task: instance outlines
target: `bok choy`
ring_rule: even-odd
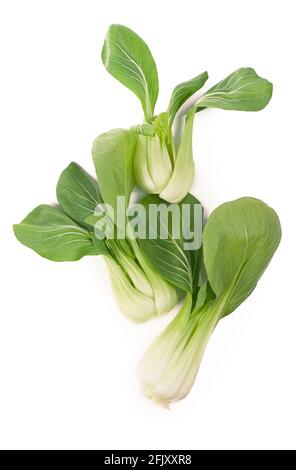
[[[136,95],[140,101],[144,116],[143,122],[128,129],[114,129],[99,135],[92,144],[92,158],[96,174],[95,179],[76,163],[71,163],[61,174],[56,188],[57,205],[39,205],[14,227],[16,239],[43,257],[57,262],[78,260],[85,256],[103,256],[108,269],[115,298],[123,314],[131,321],[143,322],[168,312],[183,298],[183,303],[178,313],[146,351],[139,366],[138,375],[143,393],[165,407],[184,398],[193,386],[206,346],[219,321],[239,307],[253,291],[280,243],[281,229],[278,217],[273,209],[258,199],[245,197],[223,204],[214,210],[206,223],[201,203],[190,192],[194,176],[194,165],[192,139],[194,121],[205,108],[244,111],[259,111],[267,105],[272,95],[272,83],[258,76],[253,68],[240,68],[197,97],[195,93],[203,88],[208,79],[206,71],[176,86],[173,91],[166,112],[154,114],[159,90],[157,67],[148,46],[138,35],[125,26],[111,25],[107,33],[102,52],[102,61],[108,72]],[[182,132],[177,130],[177,116],[184,116]],[[140,199],[136,184],[146,193]]]
[[[192,137],[193,125],[196,113],[206,108],[218,108],[226,110],[253,111],[258,111],[264,108],[270,100],[272,95],[272,84],[267,80],[258,76],[253,68],[240,68],[231,74],[204,93],[195,102],[187,111],[185,126],[179,143],[173,129],[176,116],[186,102],[190,98],[205,85],[208,75],[206,71],[191,79],[181,83],[174,88],[167,111],[155,116],[154,111],[159,89],[157,68],[152,55],[146,43],[135,33],[125,26],[115,24],[110,26],[105,39],[101,55],[103,63],[108,72],[136,95],[141,102],[144,114],[144,123],[130,128],[138,137],[134,160],[134,167],[136,182],[144,191],[150,194],[160,194],[161,198],[172,203],[181,201],[190,190],[194,176],[194,165],[192,145]]]
[[[207,280],[199,287],[196,302],[192,297],[192,293],[188,291],[183,305],[180,311],[169,325],[152,344],[144,356],[139,367],[139,378],[144,394],[164,406],[184,398],[189,392],[194,382],[205,349],[210,337],[220,320],[231,313],[251,294],[269,263],[280,242],[281,232],[279,220],[274,210],[261,201],[253,198],[243,198],[220,205],[210,216],[203,233],[203,253]]]
[[[103,255],[109,270],[112,286],[118,305],[127,318],[136,322],[142,322],[170,311],[178,301],[176,289],[162,278],[150,265],[149,261],[144,256],[136,240],[109,239],[102,230],[100,239],[95,233],[95,224],[98,220],[94,215],[95,208],[105,203],[96,180],[92,177],[76,163],[72,163],[62,172],[57,185],[57,194],[58,206],[44,205],[38,206],[19,224],[14,225],[14,233],[19,241],[45,258],[55,261],[75,261],[87,255]],[[112,191],[109,182],[109,193],[103,193],[110,202],[112,198]],[[132,187],[125,187],[121,190],[130,194]],[[117,171],[121,172],[121,167],[117,167]],[[116,186],[116,190],[121,191],[120,187]],[[108,152],[111,162],[112,158]]]

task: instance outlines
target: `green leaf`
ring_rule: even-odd
[[[70,216],[73,220],[84,227],[89,228],[89,224],[85,223],[85,219],[94,214],[95,209],[97,205],[103,202],[99,190],[97,181],[92,177],[81,167],[73,161],[62,173],[57,184],[57,199],[64,212]]]
[[[142,136],[149,137],[153,137],[156,135],[158,136],[161,143],[161,145],[166,145],[169,134],[168,119],[168,115],[165,111],[156,116],[153,123],[147,123],[145,122],[139,125],[133,126],[130,129],[130,131]]]
[[[188,394],[194,382],[207,344],[211,335],[222,317],[232,312],[251,292],[267,266],[280,241],[281,233],[279,220],[275,212],[261,201],[251,198],[243,198],[222,205],[212,213],[204,231],[204,249],[205,263],[210,283],[204,282],[200,287],[195,305],[191,301],[191,295],[188,291],[182,308],[161,334],[155,339],[141,361],[138,374],[143,392],[150,398],[165,406],[182,399]]]
[[[128,206],[130,198],[135,182],[133,168],[133,158],[137,139],[137,135],[128,131],[120,129],[116,129],[101,135],[95,139],[92,150],[92,155],[101,192],[104,202],[112,206],[115,216],[117,212],[117,196],[125,196],[125,207]]]
[[[78,260],[86,255],[90,255],[107,254],[108,252],[104,241],[98,242],[95,247],[93,243],[92,236],[87,230],[78,225],[58,207],[47,205],[40,205],[33,210],[21,223],[13,226],[16,238],[23,244],[32,249],[45,258],[55,261],[73,261]]]
[[[102,60],[105,67],[110,74],[133,92],[140,99],[147,122],[153,119],[154,109],[158,94],[158,75],[156,65],[149,49],[145,42],[134,32],[125,26],[114,24],[109,27],[102,50]]]
[[[155,136],[155,130],[153,124],[150,124],[145,122],[145,123],[140,124],[135,126],[130,127],[130,131],[135,133],[135,134],[147,136],[151,137]]]
[[[163,145],[167,144],[168,138],[170,134],[170,132],[168,120],[168,114],[165,112],[161,113],[155,117],[153,124],[155,131],[159,138],[162,145]]]
[[[161,204],[168,208],[170,204],[162,200],[156,195],[149,195],[141,201],[146,210],[146,214],[147,230],[145,239],[138,239],[139,244],[144,254],[149,260],[153,267],[164,279],[183,290],[191,292],[194,296],[198,286],[199,271],[201,259],[201,248],[189,250],[184,249],[185,238],[190,238],[182,236],[182,230],[169,211],[168,239],[161,238],[161,227],[167,227],[166,215],[162,212],[157,214],[157,227],[152,227],[149,215],[149,208],[152,203],[159,208]],[[185,212],[183,204],[188,204],[190,211],[190,220],[193,221],[194,204],[200,204],[194,196],[188,194],[180,205],[175,204],[174,206],[179,207],[181,215],[181,226],[183,218],[188,217],[189,214]],[[201,210],[197,223],[202,226],[202,212]],[[178,228],[180,228],[180,237],[176,237],[178,234]]]
[[[229,314],[249,296],[269,263],[280,242],[281,236],[281,229],[278,217],[274,210],[260,200],[246,197],[223,204],[216,209],[210,216],[205,228],[203,238],[204,261],[209,281],[212,288],[217,296],[226,296],[224,311],[224,315]]]
[[[188,81],[181,83],[174,88],[170,101],[168,110],[169,118],[169,124],[172,125],[177,112],[186,101],[196,92],[203,87],[208,78],[207,72],[206,71],[201,74]]]
[[[197,111],[201,108],[218,108],[226,110],[253,111],[258,111],[264,108],[270,100],[272,95],[272,83],[265,79],[258,76],[253,68],[240,68],[234,72],[207,91],[203,97],[196,103]]]

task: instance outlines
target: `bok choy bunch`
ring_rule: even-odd
[[[189,278],[190,264],[183,268],[184,287],[185,280],[190,278],[198,289],[196,299],[192,294],[192,287],[188,283],[186,298],[180,311],[169,325],[155,340],[145,354],[139,366],[139,378],[144,394],[164,406],[184,398],[192,387],[205,349],[210,337],[220,320],[231,313],[251,294],[269,263],[280,242],[281,232],[279,220],[274,210],[261,201],[253,198],[242,198],[220,205],[210,216],[204,230],[203,239],[203,256],[207,279],[199,286],[199,277],[193,274]],[[155,253],[151,260],[160,271],[164,268],[157,256],[159,246],[154,248]],[[170,269],[175,271],[168,274],[173,283],[174,275],[181,274],[171,257]],[[143,243],[144,251],[150,254],[149,247]]]
[[[14,225],[14,233],[19,241],[47,259],[55,261],[75,261],[87,255],[103,255],[109,270],[113,289],[118,305],[127,318],[136,322],[142,322],[170,311],[178,301],[176,289],[162,278],[153,268],[139,246],[137,240],[117,238],[115,225],[111,224],[116,233],[108,234],[108,224],[100,224],[100,217],[95,215],[95,210],[107,204],[116,211],[117,196],[122,195],[128,202],[133,188],[133,178],[130,169],[130,152],[133,147],[133,137],[127,132],[119,130],[98,138],[94,146],[94,162],[100,177],[100,187],[95,179],[75,163],[71,163],[62,173],[57,184],[57,206],[41,205],[36,208],[19,224]],[[108,164],[105,168],[105,158],[108,158]],[[126,172],[126,179],[120,178]]]
[[[179,140],[175,137],[174,128],[176,115],[190,98],[203,87],[208,78],[208,73],[204,72],[197,76],[176,86],[173,91],[167,111],[155,116],[154,111],[159,89],[157,68],[152,55],[146,43],[134,32],[125,26],[115,24],[110,26],[106,36],[102,51],[102,61],[108,72],[136,95],[141,103],[144,115],[144,122],[137,126],[133,126],[130,130],[138,135],[134,159],[134,169],[137,184],[148,194],[159,194],[162,199],[171,202],[180,202],[190,190],[194,176],[194,165],[192,145],[193,125],[196,113],[206,108],[218,108],[226,110],[251,111],[259,111],[267,105],[272,95],[272,83],[258,76],[253,68],[240,68],[202,94],[194,103],[187,107],[184,129]]]
[[[156,115],[154,111],[158,95],[158,75],[154,60],[148,47],[140,37],[128,28],[120,25],[112,25],[109,29],[103,46],[102,59],[107,71],[139,97],[143,110],[145,122],[127,129],[114,129],[98,136],[93,143],[92,156],[97,178],[93,178],[79,165],[72,162],[62,173],[58,181],[56,193],[58,204],[37,206],[20,224],[13,225],[16,239],[43,257],[55,261],[76,261],[87,255],[102,255],[108,268],[115,297],[122,312],[130,321],[143,322],[171,311],[183,294],[183,304],[175,317],[147,350],[139,366],[138,374],[141,387],[145,395],[166,407],[186,396],[194,383],[207,343],[220,320],[234,311],[250,295],[278,247],[281,237],[280,222],[274,210],[260,200],[248,197],[225,203],[215,209],[205,224],[202,205],[190,192],[194,174],[192,142],[193,125],[196,114],[206,108],[218,108],[227,110],[258,111],[267,106],[272,94],[272,83],[258,76],[252,68],[240,68],[194,100],[193,95],[204,86],[209,76],[205,72],[175,87],[166,111]],[[176,117],[186,105],[185,120],[181,135],[176,130]],[[135,188],[136,184],[146,192],[141,201]],[[132,215],[137,207],[139,212],[136,222]]]

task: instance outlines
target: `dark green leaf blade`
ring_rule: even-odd
[[[191,292],[194,296],[198,286],[198,281],[201,258],[201,248],[189,250],[184,250],[184,245],[185,239],[182,233],[182,227],[180,227],[180,238],[175,237],[177,226],[173,218],[169,214],[168,239],[161,238],[161,227],[165,227],[167,224],[165,213],[158,213],[158,223],[156,228],[149,225],[149,208],[151,204],[157,205],[158,209],[162,205],[169,208],[171,205],[156,195],[149,195],[141,201],[146,210],[147,232],[147,238],[138,240],[143,252],[158,273],[169,282],[183,290]],[[182,204],[189,206],[190,212],[190,218],[192,215],[194,204],[200,204],[195,197],[189,194],[179,205],[174,205],[180,208],[181,216],[181,225],[182,223],[182,217],[188,217],[188,213],[182,210]],[[202,220],[198,220],[198,224],[202,224]],[[150,236],[153,232],[153,238]],[[189,236],[187,241],[191,240]]]
[[[264,108],[270,101],[272,94],[272,83],[265,79],[258,76],[254,69],[250,68],[240,68],[231,74],[207,91],[196,104],[197,110],[198,111],[202,108],[218,108],[226,110],[253,111],[258,111]]]
[[[99,246],[99,242],[95,247],[93,243],[92,236],[87,230],[78,225],[58,207],[47,205],[39,205],[19,224],[14,225],[14,232],[16,237],[21,243],[37,252],[41,256],[54,261],[73,261],[78,260],[84,256],[89,255],[107,254],[108,251],[103,240]]]
[[[85,221],[89,216],[93,215],[97,205],[103,202],[99,190],[97,181],[87,173],[84,169],[74,162],[72,162],[62,173],[58,181],[56,192],[58,201],[64,212],[80,225],[89,229],[89,225]]]
[[[281,229],[278,217],[274,210],[258,199],[245,197],[221,205],[211,214],[205,228],[203,238],[204,261],[209,281],[212,288],[217,296],[228,295],[227,305],[225,309],[225,315],[230,313],[247,298],[255,287],[259,279],[268,265],[279,244],[281,237]]]
[[[134,32],[125,26],[117,24],[113,24],[109,28],[106,36],[101,55],[104,66],[110,74],[133,92],[140,99],[147,122],[153,119],[154,109],[158,94],[158,75],[156,65],[147,44]]]
[[[208,78],[208,74],[206,71],[201,74],[185,82],[181,83],[174,88],[170,101],[168,110],[169,118],[169,124],[172,125],[177,112],[186,101],[196,92],[203,87]]]

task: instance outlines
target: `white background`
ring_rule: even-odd
[[[0,22],[1,60],[0,64],[1,162],[1,213],[0,424],[0,448],[167,449],[296,449],[296,397],[295,218],[295,73],[295,30],[293,1],[153,1],[28,0],[24,1],[1,1]],[[252,296],[233,314],[220,323],[209,344],[195,385],[188,397],[167,411],[141,397],[135,375],[136,365],[145,349],[169,318],[136,327],[122,317],[115,303],[102,258],[86,258],[76,263],[54,263],[41,258],[15,240],[11,227],[37,205],[55,201],[55,184],[60,173],[73,159],[93,173],[90,152],[92,141],[99,134],[114,127],[127,127],[141,121],[142,113],[138,100],[106,72],[100,61],[100,51],[107,28],[112,23],[126,24],[140,34],[150,46],[159,69],[160,91],[157,112],[165,110],[173,86],[205,70],[210,74],[210,86],[240,66],[250,66],[274,83],[274,96],[269,106],[259,114],[209,110],[199,114],[195,125],[194,140],[196,179],[193,192],[202,200],[208,212],[222,202],[245,195],[261,198],[276,209],[282,222],[283,236],[281,246]]]

